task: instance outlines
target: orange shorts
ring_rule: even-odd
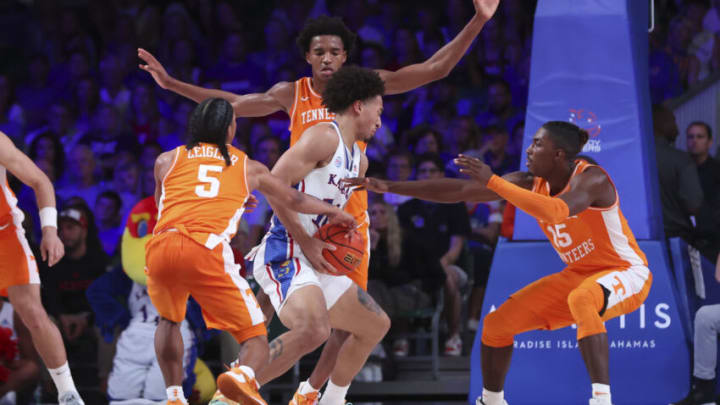
[[[264,316],[247,281],[241,277],[230,246],[223,242],[211,251],[180,232],[169,231],[153,237],[149,242],[146,249],[147,283],[149,296],[161,316],[173,322],[181,322],[185,317],[187,298],[191,295],[200,305],[208,328],[213,328],[228,331],[241,343],[250,338],[267,334],[264,322]]]
[[[586,283],[598,283],[609,291],[605,308],[601,315],[602,320],[606,321],[615,317],[632,312],[641,306],[647,297],[652,283],[652,274],[646,266],[634,266],[629,268],[611,269],[604,271],[589,273],[568,267],[562,271],[542,278],[532,283],[510,296],[513,302],[520,305],[543,320],[544,325],[536,325],[543,329],[553,330],[566,327],[575,323],[568,302],[568,297],[571,291]]]
[[[37,264],[34,256],[25,237],[23,228],[17,228],[11,223],[0,224],[0,295],[7,296],[7,288],[16,285],[40,284],[40,279]]]
[[[365,245],[365,251],[360,265],[352,272],[347,275],[352,281],[365,291],[367,291],[369,264],[370,254],[369,231],[369,221],[364,221],[358,228],[358,230],[364,239]]]

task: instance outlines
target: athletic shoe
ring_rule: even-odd
[[[232,400],[240,403],[243,405],[268,405],[258,392],[258,386],[254,378],[250,378],[239,368],[234,368],[222,374],[217,378],[217,385],[222,394]]]
[[[320,392],[316,391],[305,394],[301,394],[296,391],[296,392],[291,400],[288,405],[317,405],[320,397]]]
[[[210,402],[209,401],[208,405],[240,405],[239,403],[231,400],[227,398],[218,390],[214,395]]]
[[[67,391],[59,395],[58,400],[58,405],[85,405],[78,392],[74,391]]]
[[[691,389],[687,397],[677,402],[674,402],[669,405],[696,405],[715,404],[714,390],[715,380],[702,380],[694,377]]]
[[[409,343],[407,339],[398,339],[394,341],[393,346],[393,353],[395,357],[407,357],[409,352]]]
[[[481,397],[478,397],[476,401],[476,405],[487,405],[483,401]],[[508,405],[507,401],[503,400],[503,405]]]
[[[445,342],[445,348],[444,353],[448,356],[460,356],[462,353],[462,341],[459,335],[454,335]]]
[[[596,398],[591,398],[589,401],[589,405],[606,405],[606,403],[605,403],[600,400]],[[610,405],[612,405],[611,403]],[[714,402],[713,403],[714,405]]]

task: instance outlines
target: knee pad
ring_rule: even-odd
[[[585,288],[577,288],[570,293],[568,297],[568,304],[573,317],[577,325],[577,338],[578,340],[591,335],[607,332],[599,312],[604,304],[604,298],[601,287],[597,285],[598,292]]]

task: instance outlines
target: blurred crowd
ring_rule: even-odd
[[[310,74],[310,68],[293,42],[306,19],[324,14],[340,16],[360,38],[348,62],[370,68],[395,69],[428,59],[463,28],[474,13],[472,1],[274,0],[253,3],[197,0],[169,1],[158,0],[70,1],[41,0],[9,2],[0,4],[0,127],[48,176],[55,186],[61,211],[59,232],[68,252],[56,270],[41,269],[45,305],[60,325],[67,342],[82,348],[83,339],[94,339],[94,315],[84,293],[96,278],[120,266],[119,245],[132,206],[154,192],[153,164],[157,154],[185,143],[186,121],[195,103],[158,87],[147,73],[138,68],[137,47],[152,52],[172,76],[186,82],[241,93],[264,91],[279,81],[292,81]],[[461,175],[450,159],[460,152],[483,159],[499,175],[519,169],[530,68],[531,41],[535,1],[503,0],[496,15],[487,23],[466,56],[447,78],[402,95],[386,96],[381,128],[368,146],[369,175],[397,180]],[[460,355],[469,351],[468,338],[462,335],[477,330],[485,281],[507,207],[499,203],[438,205],[389,194],[370,199],[372,259],[369,290],[394,320],[387,346],[391,356],[407,356],[413,349],[404,335],[412,327],[410,315],[442,298],[445,305],[443,331],[446,355]],[[655,29],[650,35],[650,80],[653,104],[662,104],[720,69],[720,1],[656,0]],[[289,118],[283,113],[255,119],[238,118],[236,145],[270,168],[288,146]],[[265,230],[270,209],[262,200],[257,210],[246,218],[234,244],[239,260]],[[36,244],[41,234],[33,190],[13,182],[20,207],[28,214],[26,227],[31,244]]]

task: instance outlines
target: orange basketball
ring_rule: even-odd
[[[365,242],[361,234],[355,229],[351,229],[338,225],[334,225],[327,224],[319,229],[314,236],[319,239],[336,247],[336,250],[332,251],[326,249],[322,252],[325,259],[338,271],[339,275],[345,275],[350,273],[360,265],[362,260],[365,248]]]

